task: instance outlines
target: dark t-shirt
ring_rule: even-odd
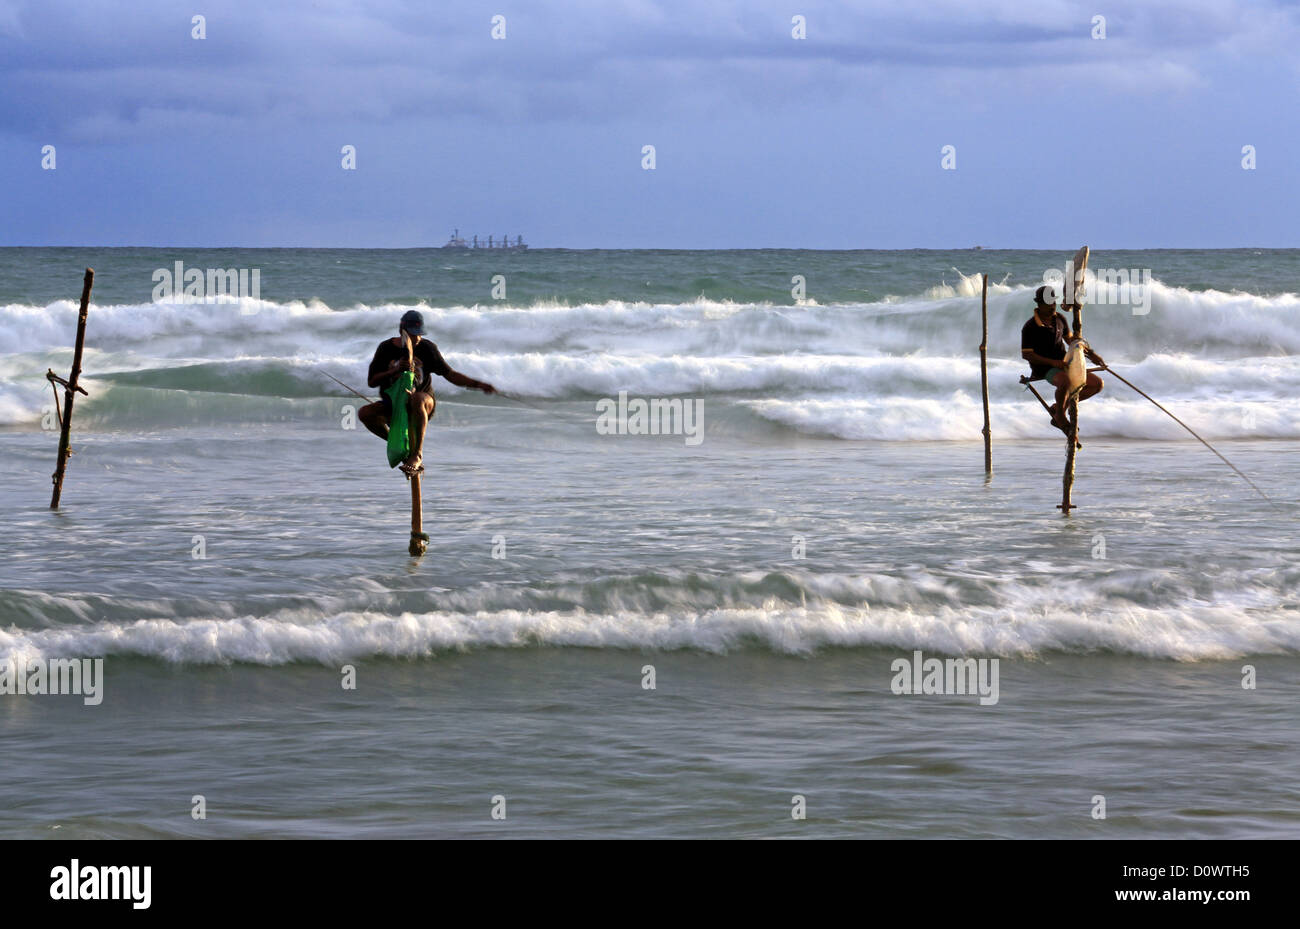
[[[452,370],[440,353],[436,345],[427,339],[422,339],[414,348],[415,372],[415,382],[417,389],[427,390],[431,382],[431,376],[436,374],[445,378]],[[393,339],[385,339],[377,348],[369,368],[370,377],[388,369],[392,362],[405,359],[406,354],[400,343],[394,344]],[[396,375],[384,379],[381,383],[381,389],[387,389],[396,379]]]
[[[1036,315],[1031,317],[1022,328],[1022,350],[1030,350],[1043,357],[1058,360],[1064,359],[1067,353],[1066,337],[1069,333],[1068,324],[1064,316],[1059,313],[1054,313],[1052,326],[1039,325]],[[1048,366],[1031,363],[1032,378],[1040,378],[1048,371]]]

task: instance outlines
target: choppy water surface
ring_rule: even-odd
[[[397,252],[0,249],[0,658],[105,657],[105,702],[88,708],[76,697],[0,696],[0,729],[13,749],[0,805],[14,834],[35,835],[1245,836],[1295,834],[1300,574],[1294,528],[1297,477],[1296,252],[1094,252],[1093,266],[1153,269],[1146,314],[1126,305],[1089,307],[1086,332],[1107,360],[1217,445],[1274,499],[1269,504],[1160,412],[1115,382],[1084,406],[1075,516],[1059,517],[1061,443],[1019,384],[1018,333],[1042,269],[1061,255],[1029,252],[534,252],[499,256]],[[430,553],[418,563],[404,554],[409,495],[374,437],[349,426],[350,399],[323,371],[363,388],[369,354],[409,306],[419,306],[447,360],[535,405],[440,388],[424,490]],[[43,372],[67,369],[81,266],[98,271],[73,459],[60,513],[46,510],[55,436],[41,426],[50,395]],[[1000,699],[891,693],[891,661],[923,653],[1000,659]],[[201,306],[152,303],[150,272],[173,263],[262,268],[261,300]],[[703,437],[599,435],[595,403],[619,393],[702,402]],[[995,476],[985,483],[980,433],[978,272],[988,270]],[[490,299],[492,273],[507,274],[510,300]],[[209,820],[189,818],[191,795],[209,796]],[[506,823],[488,818],[494,794],[510,798]],[[808,797],[808,821],[790,820],[791,795]],[[1093,795],[1108,796],[1108,820],[1090,818]],[[340,687],[342,665],[358,668],[357,690]],[[793,274],[808,279],[803,302],[789,296]],[[1243,665],[1256,667],[1257,688],[1242,689]]]

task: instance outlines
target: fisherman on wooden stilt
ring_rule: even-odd
[[[1073,385],[1066,360],[1071,343],[1081,338],[1080,333],[1071,331],[1065,316],[1057,311],[1057,296],[1053,285],[1043,285],[1036,290],[1034,313],[1022,328],[1022,356],[1031,366],[1031,375],[1022,381],[1028,385],[1031,381],[1044,380],[1055,388],[1055,403],[1047,408],[1053,426],[1070,435],[1071,427],[1067,417],[1068,402]],[[1093,372],[1086,372],[1081,386],[1077,386],[1079,402],[1102,392],[1105,382]],[[1099,366],[1105,362],[1084,342],[1082,348],[1086,358]],[[1077,309],[1077,303],[1063,308]]]
[[[425,552],[429,536],[422,529],[422,507],[420,477],[424,471],[423,456],[426,428],[436,408],[431,376],[437,374],[455,385],[494,394],[495,386],[456,371],[449,366],[434,343],[426,339],[422,313],[410,309],[400,319],[398,336],[380,342],[369,366],[368,386],[381,389],[381,400],[362,407],[357,416],[367,429],[387,442],[390,467],[398,467],[412,482],[412,520],[410,554],[417,557]]]

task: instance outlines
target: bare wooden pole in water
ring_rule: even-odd
[[[74,400],[77,392],[85,393],[78,385],[82,360],[89,302],[94,276],[93,269],[87,268],[84,275],[83,288],[80,304],[73,362],[69,378],[65,383],[64,405],[61,420],[61,430],[55,471],[52,476],[53,488],[50,509],[58,509],[68,459],[71,454],[70,443],[70,429]]]
[[[985,459],[986,477],[992,477],[991,438],[988,386],[987,353],[988,322],[987,307],[987,294],[988,276],[986,272],[982,277],[982,340],[979,348],[981,360],[981,375],[984,421],[983,430],[985,450]]]

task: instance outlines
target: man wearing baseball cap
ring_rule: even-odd
[[[392,418],[392,402],[384,391],[408,368],[407,353],[400,334],[405,331],[413,345],[415,390],[408,399],[416,439],[411,454],[399,467],[408,475],[423,472],[422,453],[423,441],[429,418],[434,415],[436,404],[431,385],[432,374],[436,374],[458,386],[491,394],[496,392],[492,385],[453,370],[444,359],[435,344],[423,337],[425,331],[422,314],[415,310],[409,310],[401,317],[398,337],[386,339],[377,347],[369,368],[368,385],[381,390],[381,401],[362,406],[357,416],[370,432],[386,440]]]

